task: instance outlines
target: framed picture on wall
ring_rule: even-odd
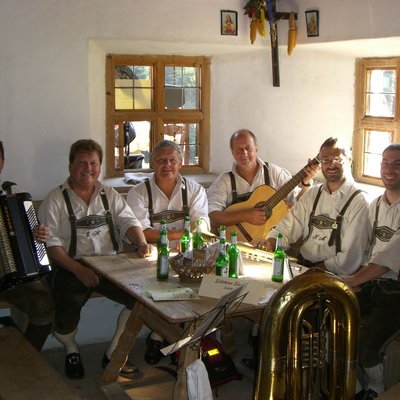
[[[221,35],[238,35],[237,18],[237,14],[239,14],[235,11],[229,10],[221,10]]]
[[[306,19],[307,35],[308,37],[312,37],[319,36],[319,10],[308,10],[310,11],[305,11]]]

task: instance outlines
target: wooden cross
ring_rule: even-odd
[[[278,39],[278,31],[277,22],[282,19],[289,19],[290,13],[286,12],[276,12],[276,0],[267,0],[267,9],[266,18],[268,19],[270,27],[271,51],[272,70],[273,78],[273,87],[280,87],[279,64]],[[297,21],[297,13],[295,13],[295,18]]]

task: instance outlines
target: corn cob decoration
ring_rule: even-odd
[[[293,50],[296,46],[297,33],[297,29],[294,12],[291,12],[289,16],[289,24],[288,39],[288,43],[287,52],[289,56],[292,54]]]
[[[254,16],[253,16],[250,23],[250,40],[252,45],[255,42],[257,33],[258,25],[258,19]]]
[[[265,37],[267,33],[266,30],[266,25],[265,12],[264,8],[260,8],[260,19],[258,19],[258,33],[263,37]]]
[[[249,0],[245,7],[245,14],[247,14],[251,20],[250,21],[250,40],[252,45],[255,41],[257,36],[257,32],[264,38],[267,34],[266,29],[265,6],[265,0]]]

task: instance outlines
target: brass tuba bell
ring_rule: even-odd
[[[358,303],[354,292],[343,280],[331,273],[315,268],[311,268],[280,287],[268,303],[263,314],[260,332],[260,354],[253,399],[258,400],[334,400],[345,400],[354,398],[356,378],[358,335],[360,318]]]

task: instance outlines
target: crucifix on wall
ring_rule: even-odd
[[[249,0],[244,8],[245,10],[245,14],[248,14],[251,19],[250,26],[250,35],[251,43],[253,44],[256,38],[257,32],[264,38],[266,35],[265,25],[267,20],[270,27],[271,57],[273,81],[273,87],[280,87],[279,64],[278,39],[278,21],[284,19],[289,20],[288,49],[289,56],[295,46],[297,30],[295,20],[297,20],[297,13],[289,12],[277,12],[276,7],[276,0]]]

